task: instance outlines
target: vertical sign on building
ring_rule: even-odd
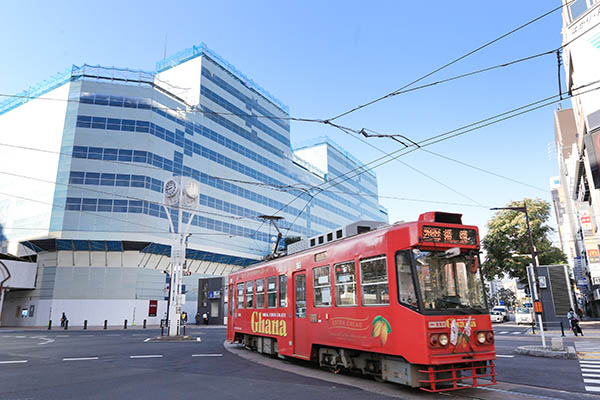
[[[148,316],[151,317],[156,317],[157,313],[157,300],[149,300],[149,309]]]

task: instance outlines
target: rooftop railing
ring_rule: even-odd
[[[201,42],[198,46],[194,46],[183,50],[163,60],[156,63],[156,71],[161,72],[202,55],[208,55],[214,61],[230,73],[248,87],[252,89],[273,103],[282,110],[289,114],[289,107],[283,103],[270,93],[240,71],[234,66],[212,50],[207,47],[205,43]]]

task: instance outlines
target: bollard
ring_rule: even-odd
[[[65,319],[65,323],[64,330],[68,330],[68,322],[70,321],[66,320]]]
[[[564,322],[560,321],[560,325],[562,334],[562,337],[565,337],[564,329],[563,324],[563,323]]]
[[[124,328],[122,329],[127,329],[127,321],[125,318],[124,323]]]
[[[186,327],[187,326],[183,325],[183,336],[186,336]]]
[[[88,321],[86,320],[84,320],[84,322],[83,329],[86,330],[87,330],[87,325]]]
[[[106,330],[107,328],[107,320],[104,320],[104,325],[103,329]]]
[[[147,320],[145,318],[143,321],[143,329],[146,329],[147,324]]]
[[[51,330],[52,320],[49,320],[48,326],[48,330]]]

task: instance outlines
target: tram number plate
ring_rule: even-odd
[[[458,244],[477,245],[477,239],[476,231],[472,229],[451,228],[445,227],[423,226],[422,231],[421,240],[427,242],[434,242]]]

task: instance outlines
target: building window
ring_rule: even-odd
[[[574,1],[569,7],[571,15],[571,21],[575,21],[576,20],[587,11],[587,9],[593,5],[594,1],[595,0],[574,0]]]

